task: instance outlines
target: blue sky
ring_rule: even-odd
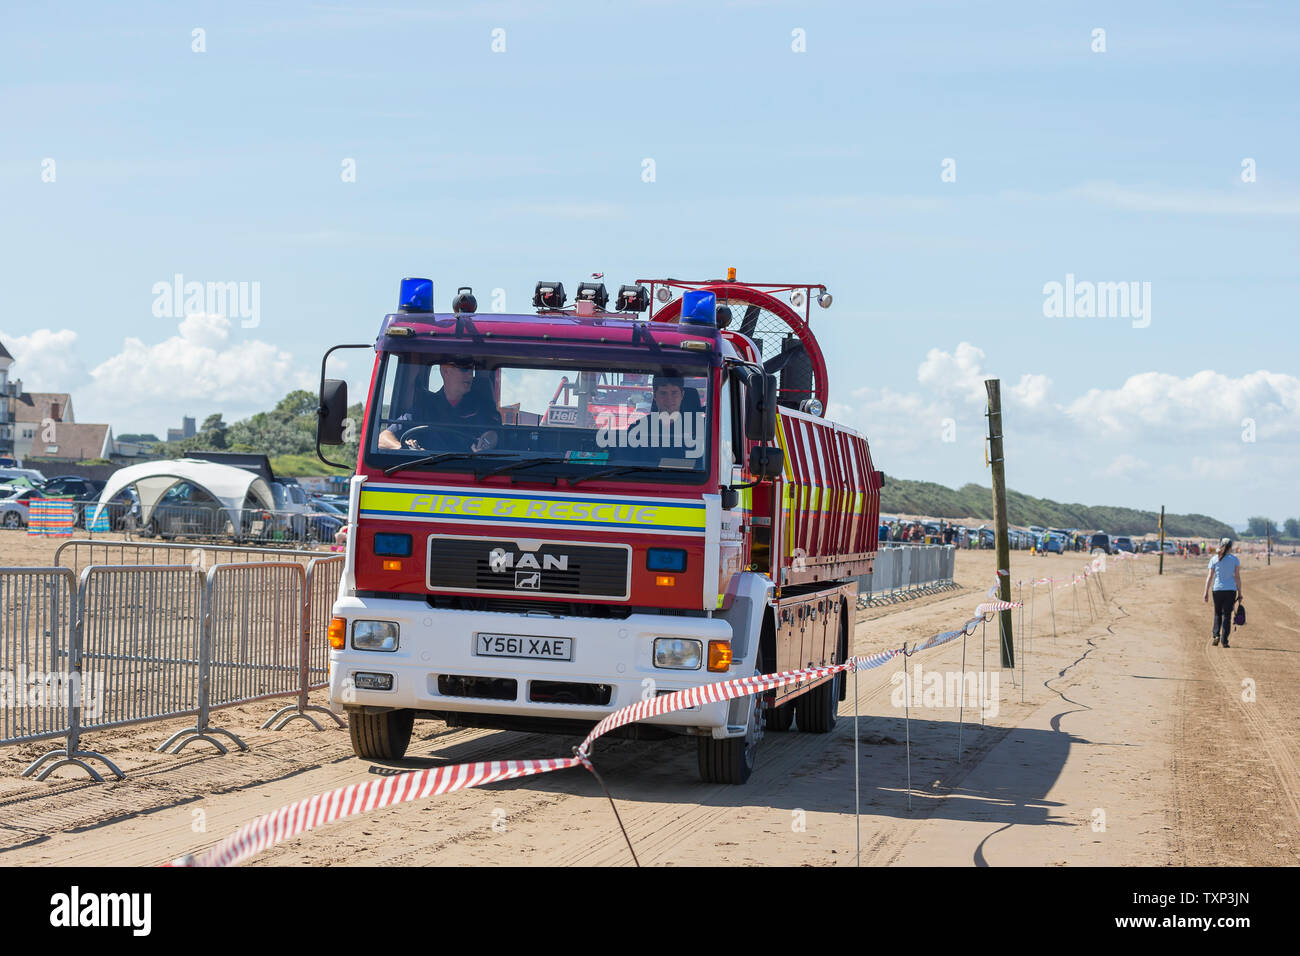
[[[314,378],[326,346],[371,338],[405,274],[433,277],[442,309],[457,285],[506,289],[508,310],[524,309],[537,278],[709,277],[735,264],[744,280],[825,282],[836,304],[813,319],[830,359],[832,412],[869,436],[878,465],[892,474],[947,483],[984,482],[982,378],[1000,375],[1007,395],[1008,482],[1015,489],[1061,500],[1204,512],[1237,523],[1251,514],[1300,515],[1294,492],[1300,436],[1300,227],[1300,11],[1285,3],[895,3],[332,4],[265,3],[8,6],[0,47],[1,336],[28,388],[72,391],[78,419],[159,432],[188,414],[241,418]],[[1150,283],[1150,320],[1045,317],[1045,283],[1076,281]],[[259,318],[155,316],[153,287],[179,273],[188,281],[258,283]],[[941,179],[945,159],[955,161],[955,182]]]

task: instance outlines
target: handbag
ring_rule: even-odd
[[[1244,608],[1244,603],[1239,602],[1234,615],[1234,625],[1238,627],[1244,626],[1246,623],[1246,614]]]

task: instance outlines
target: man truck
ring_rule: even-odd
[[[716,280],[643,279],[620,288],[612,308],[604,282],[580,282],[572,306],[560,281],[538,282],[530,314],[478,313],[471,289],[459,289],[450,312],[435,312],[429,279],[403,279],[397,311],[384,317],[373,345],[334,346],[322,360],[318,453],[328,463],[352,469],[344,571],[329,630],[330,706],[346,711],[357,756],[392,761],[404,757],[415,720],[434,719],[456,726],[583,734],[612,711],[643,699],[725,679],[844,662],[849,655],[859,576],[870,573],[877,548],[880,485],[864,435],[823,418],[828,399],[827,366],[810,326],[811,304],[832,302],[824,285],[738,283],[734,270]],[[842,673],[765,693],[656,716],[623,729],[643,739],[679,733],[697,738],[699,773],[706,782],[742,784],[749,776],[764,732],[830,732],[846,690]],[[325,377],[329,356],[340,347],[374,350],[374,362],[360,429],[348,422],[346,382]],[[356,462],[332,462],[321,449],[359,439]]]

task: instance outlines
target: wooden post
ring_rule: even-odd
[[[1163,575],[1165,531],[1164,528],[1165,506],[1162,505],[1159,523],[1159,566],[1158,573]]]
[[[1266,565],[1271,567],[1271,519],[1266,519]]]
[[[1000,379],[990,379],[985,381],[988,398],[989,440],[989,456],[992,473],[992,486],[996,543],[997,566],[999,570],[1008,573],[998,575],[998,593],[1002,601],[1010,602],[1011,598],[1009,571],[1009,544],[1005,478],[1002,416],[1000,402]],[[1001,614],[1001,666],[1014,668],[1015,662],[1011,612],[1005,609]]]

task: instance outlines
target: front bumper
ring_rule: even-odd
[[[660,637],[690,638],[704,642],[733,639],[731,626],[723,619],[637,613],[621,620],[436,609],[408,600],[348,597],[335,603],[333,614],[348,621],[346,650],[330,651],[330,701],[332,707],[381,707],[517,717],[597,721],[619,708],[656,695],[712,683],[754,672],[738,659],[728,672],[658,668],[653,665],[653,640]],[[478,633],[536,638],[571,638],[573,659],[565,661],[493,657],[474,653]],[[645,723],[725,737],[744,732],[736,702],[721,702],[645,719]],[[352,622],[359,619],[397,622],[400,629],[399,648],[392,652],[364,651],[351,648]],[[516,690],[511,700],[460,696],[440,690],[440,676],[514,680]],[[537,682],[554,687],[554,683],[601,686],[610,690],[607,705],[533,700]],[[391,691],[356,688],[353,676],[360,672],[392,675]]]

